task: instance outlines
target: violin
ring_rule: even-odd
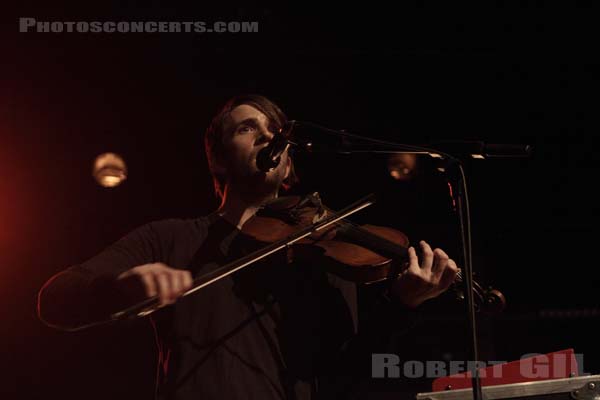
[[[371,225],[357,225],[347,220],[346,217],[374,203],[372,194],[354,203],[338,213],[324,206],[318,193],[305,196],[290,196],[277,198],[263,205],[253,217],[246,221],[242,228],[241,233],[260,245],[258,249],[234,261],[194,278],[193,287],[182,295],[186,296],[277,252],[286,251],[286,262],[305,261],[320,265],[344,279],[358,283],[367,284],[395,278],[408,268],[408,254],[409,240],[405,234],[393,228]],[[490,287],[486,289],[474,280],[473,288],[476,311],[499,312],[505,307],[506,301],[501,292]],[[135,305],[111,315],[112,320],[148,315],[159,308],[158,296],[147,299]],[[459,271],[452,288],[459,300],[466,298],[460,288],[462,277]]]
[[[367,284],[395,278],[404,272],[408,267],[408,256],[409,238],[402,232],[393,228],[368,224],[359,225],[343,219],[330,225],[327,229],[313,234],[296,242],[286,250],[288,262],[305,260],[320,265],[344,279],[358,283]],[[242,233],[262,243],[274,243],[295,233],[298,229],[313,225],[335,212],[324,206],[317,192],[303,197],[291,196],[278,198],[267,204],[257,212],[255,216],[247,221],[242,228]],[[507,303],[501,292],[491,287],[484,288],[481,284],[473,280],[473,290],[476,310],[490,313],[501,312]],[[462,271],[459,271],[451,288],[458,300],[464,300]]]

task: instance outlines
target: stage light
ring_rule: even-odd
[[[123,159],[118,155],[114,153],[104,153],[98,156],[97,156],[94,162],[93,172],[93,176],[100,185],[104,187],[115,187],[122,183],[127,177],[127,168]]]
[[[388,158],[388,162],[387,164],[389,172],[393,179],[400,180],[410,180],[413,176],[414,170],[416,166],[416,155],[412,154],[394,154]]]

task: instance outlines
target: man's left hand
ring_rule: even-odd
[[[420,263],[415,250],[412,246],[408,249],[409,257],[409,263],[408,267],[394,282],[391,287],[391,295],[407,307],[412,308],[416,307],[427,300],[436,297],[448,289],[448,288],[454,281],[459,270],[455,262],[442,250],[437,247],[434,251],[425,241],[421,241],[422,259]]]

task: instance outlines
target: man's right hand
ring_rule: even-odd
[[[161,306],[174,303],[176,299],[192,287],[193,281],[190,271],[171,268],[165,264],[161,263],[152,263],[143,265],[137,266],[122,273],[117,277],[116,284],[119,290],[123,291],[127,295],[134,299],[147,298],[155,296],[159,297]]]

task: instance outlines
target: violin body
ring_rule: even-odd
[[[408,248],[409,241],[405,234],[392,228],[370,225],[361,225],[359,235],[348,233],[359,228],[344,221],[335,224],[326,230],[312,234],[287,248],[287,261],[307,261],[326,268],[344,279],[360,283],[368,283],[386,279],[399,273],[398,265],[407,261],[407,251],[404,252],[404,261],[384,255],[367,247],[366,238],[373,237],[384,239],[404,249]],[[272,243],[280,240],[327,217],[332,211],[323,206],[317,196],[305,202],[299,197],[294,196],[279,199],[269,205],[244,224],[242,232],[260,242]]]
[[[322,240],[314,245],[323,249],[323,256],[327,262],[327,266],[335,273],[345,279],[361,283],[370,283],[387,279],[398,275],[405,267],[407,260],[401,260],[387,257],[362,245],[338,238],[344,235],[335,231],[336,235],[329,240]],[[391,228],[371,225],[362,225],[361,228],[365,231],[395,243],[408,249],[408,238],[403,233]]]

